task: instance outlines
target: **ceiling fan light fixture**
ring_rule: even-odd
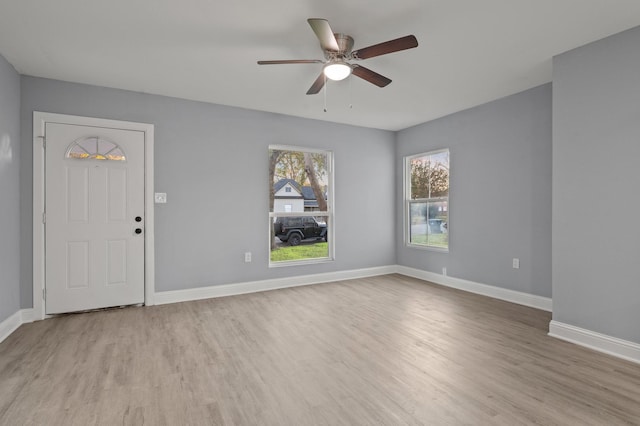
[[[351,74],[352,70],[351,66],[346,63],[342,61],[335,61],[337,62],[332,62],[324,66],[323,71],[326,77],[337,82],[346,78]]]

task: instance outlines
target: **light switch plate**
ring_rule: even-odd
[[[167,203],[167,194],[165,193],[155,193],[155,203]]]

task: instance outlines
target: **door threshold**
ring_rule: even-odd
[[[65,316],[83,314],[88,313],[108,311],[125,309],[126,308],[142,307],[145,306],[143,303],[137,303],[139,304],[124,305],[109,307],[98,308],[92,309],[67,312],[50,314],[46,314],[50,317],[53,318]]]

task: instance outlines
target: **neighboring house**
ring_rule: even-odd
[[[311,186],[302,186],[292,179],[282,179],[274,184],[274,212],[290,212],[319,211],[318,203],[313,190]]]
[[[304,199],[302,193],[303,192],[301,187],[298,183],[291,179],[282,179],[274,184],[274,212],[301,212],[305,211],[304,206]]]
[[[304,199],[304,211],[319,211],[318,203],[312,187],[310,186],[302,186],[302,195]],[[326,193],[325,198],[326,200]]]

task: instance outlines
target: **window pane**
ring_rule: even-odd
[[[78,145],[74,145],[69,151],[66,158],[70,158],[81,159],[87,158],[91,155],[85,151],[82,147]]]
[[[87,152],[91,154],[94,154],[98,152],[97,147],[98,139],[95,137],[88,137],[78,142],[78,146],[79,145]]]
[[[116,146],[116,145],[112,142],[101,139],[99,139],[98,142],[98,148],[97,152],[100,154],[105,155],[110,151],[117,147]]]
[[[276,217],[274,222],[275,242],[275,246],[271,250],[270,258],[271,262],[299,261],[318,259],[329,258],[328,232],[329,220],[329,216],[317,216],[313,217]]]
[[[315,211],[328,211],[327,204],[328,180],[328,154],[312,152],[270,149],[270,172],[273,186],[272,201],[270,208],[271,212],[283,212],[286,205],[292,205],[292,212]]]
[[[410,159],[411,190],[410,199],[421,199],[448,196],[449,190],[449,155],[448,150],[436,153],[417,157]]]
[[[126,158],[124,154],[120,148],[114,148],[107,154],[106,155],[106,159],[111,160],[120,161],[124,161],[127,159]]]
[[[112,142],[94,137],[89,137],[73,142],[67,150],[65,158],[82,159],[108,160],[117,161],[126,161],[126,157],[122,149]]]
[[[425,245],[443,248],[448,248],[448,202],[445,200],[430,202],[413,202],[409,203],[409,218],[410,222],[409,231],[409,243],[414,244]]]

